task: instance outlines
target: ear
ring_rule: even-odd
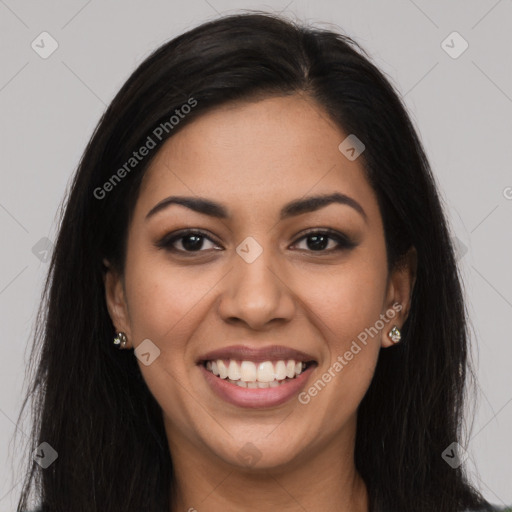
[[[108,311],[113,324],[117,332],[124,332],[127,337],[127,343],[126,348],[133,348],[130,326],[129,316],[125,293],[123,276],[118,273],[108,261],[104,258],[103,262],[107,269],[104,274],[104,279],[106,302]]]
[[[395,344],[388,335],[395,324],[400,331],[409,314],[413,289],[416,281],[417,267],[417,252],[414,246],[411,247],[397,265],[390,276],[387,293],[386,304],[386,309],[383,313],[390,319],[384,329],[381,342],[381,346],[385,348],[392,346]],[[393,310],[396,314],[391,318]]]

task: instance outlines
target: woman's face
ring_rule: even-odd
[[[387,335],[394,325],[404,325],[414,279],[408,267],[388,276],[383,225],[375,194],[363,174],[361,158],[348,159],[337,146],[347,137],[310,98],[296,95],[220,107],[183,128],[164,144],[145,175],[129,230],[125,271],[121,277],[110,271],[106,279],[107,301],[115,327],[126,333],[147,385],[161,407],[172,455],[260,468],[285,467],[331,449],[335,445],[349,454],[354,441],[357,408],[371,382],[380,349],[394,344]],[[307,202],[313,197],[339,194],[340,202]],[[191,207],[165,201],[171,196],[189,198]],[[185,230],[202,231],[186,235]],[[292,378],[307,363],[301,374]]]

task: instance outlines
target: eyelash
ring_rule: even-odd
[[[337,242],[337,247],[329,249],[324,249],[316,251],[307,249],[298,249],[301,251],[329,254],[343,250],[349,250],[353,248],[357,245],[350,238],[343,234],[329,228],[322,229],[315,228],[308,231],[295,241],[294,245],[303,240],[315,235],[327,236]],[[206,251],[202,249],[195,251],[188,251],[174,248],[173,244],[177,241],[192,235],[198,235],[214,243],[217,243],[200,229],[190,229],[175,233],[167,234],[155,244],[158,248],[167,250],[167,251],[184,255],[190,256]]]

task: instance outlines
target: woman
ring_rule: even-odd
[[[44,511],[159,511],[282,510],[444,512],[493,509],[465,479],[460,431],[468,349],[464,303],[447,223],[424,151],[396,91],[350,38],[328,31],[302,27],[270,14],[253,13],[223,17],[194,29],[163,45],[145,60],[123,86],[103,116],[83,156],[66,205],[48,279],[47,310],[42,310],[41,357],[29,396],[35,400],[34,451],[18,510],[26,510],[30,492],[36,492]]]

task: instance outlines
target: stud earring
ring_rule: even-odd
[[[113,341],[114,345],[119,345],[120,350],[121,349],[124,349],[126,346],[127,342],[127,338],[125,333],[123,332],[119,332]]]
[[[388,335],[394,343],[398,343],[399,342],[401,338],[401,334],[399,328],[398,330],[397,326],[394,326],[390,332],[389,331]]]

